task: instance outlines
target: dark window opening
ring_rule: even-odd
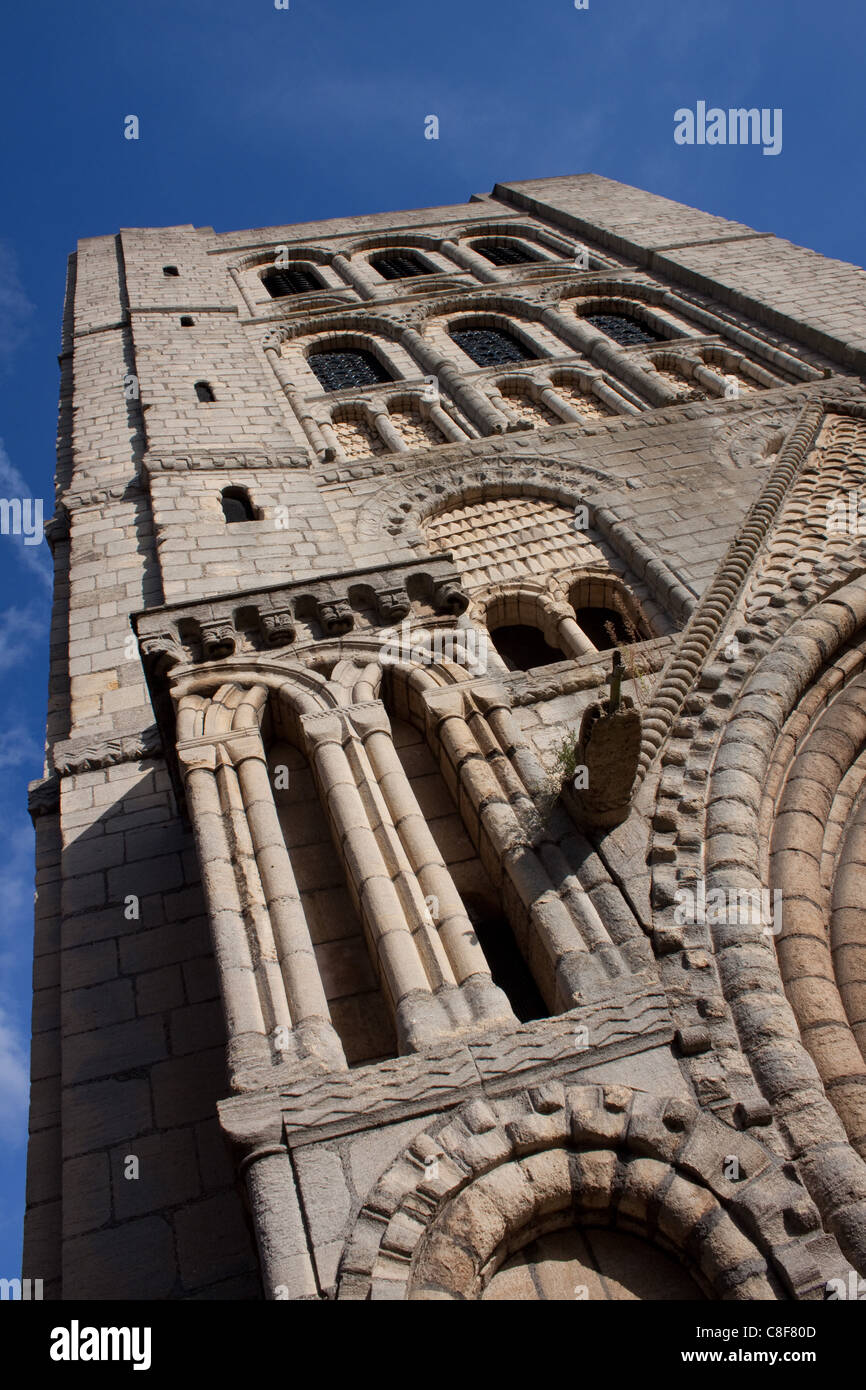
[[[536,355],[513,336],[500,330],[487,328],[470,329],[454,329],[449,332],[452,339],[476,364],[483,367],[518,361],[530,360]]]
[[[464,904],[487,962],[494,983],[505,993],[518,1020],[522,1023],[548,1016],[548,1010],[514,937],[509,923],[506,918],[468,895],[464,899]]]
[[[193,326],[194,322],[193,318],[189,315],[185,315],[180,317],[180,325],[185,327],[189,326]]]
[[[262,282],[272,299],[315,291],[323,287],[321,282],[311,270],[302,265],[298,265],[289,268],[269,271],[262,277]]]
[[[475,243],[472,248],[495,266],[500,267],[522,264],[540,259],[518,243],[481,244]]]
[[[353,387],[372,385],[391,380],[391,376],[371,352],[363,350],[315,352],[309,356],[308,361],[310,367],[325,391],[330,392]]]
[[[170,277],[179,275],[179,271],[177,267],[172,265],[162,267],[164,276]]]
[[[622,346],[635,346],[664,340],[663,335],[632,318],[622,315],[611,315],[604,314],[587,316],[586,321],[610,337]]]
[[[394,251],[371,257],[370,262],[371,266],[386,280],[392,280],[411,277],[430,273],[429,268],[417,257],[411,253],[403,251]]]
[[[215,400],[214,392],[209,384],[205,381],[197,381],[194,387],[198,401],[203,403],[212,402]]]
[[[242,488],[226,488],[221,495],[221,501],[225,522],[230,523],[244,522],[257,519],[247,490]]]
[[[576,609],[575,616],[577,624],[599,651],[609,650],[615,646],[632,641],[622,613],[609,607],[591,606]],[[609,628],[613,629],[614,637],[610,633]]]
[[[539,629],[528,625],[505,625],[493,629],[491,633],[496,650],[509,670],[520,670],[524,671],[562,661],[566,659],[561,651],[548,643]]]

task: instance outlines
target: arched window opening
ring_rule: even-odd
[[[389,714],[395,749],[420,807],[477,936],[493,980],[505,993],[516,1016],[522,1021],[549,1016],[548,1011],[513,936],[512,929],[499,906],[496,892],[478,855],[435,759],[424,737],[413,725]]]
[[[272,298],[278,298],[315,291],[322,288],[322,282],[307,264],[299,262],[283,269],[272,269],[262,276],[262,283]]]
[[[200,403],[208,403],[215,401],[215,395],[209,383],[205,381],[197,381],[194,387],[197,399]]]
[[[491,899],[475,894],[465,894],[463,901],[484,954],[493,980],[505,993],[517,1018],[521,1022],[547,1017],[549,1012],[519,948],[507,919],[496,907]]]
[[[479,242],[471,243],[471,248],[481,255],[496,267],[504,267],[532,262],[542,259],[519,241]]]
[[[566,379],[553,379],[553,388],[562,399],[581,414],[591,419],[603,419],[608,418],[616,414],[615,410],[606,402],[597,397],[592,391],[582,388],[577,380]]]
[[[544,402],[533,398],[526,386],[519,384],[498,383],[500,392],[512,409],[522,417],[540,426],[557,425],[564,423],[562,418],[549,406]]]
[[[333,428],[340,446],[347,458],[361,458],[386,452],[385,445],[377,430],[365,419],[353,415],[341,418],[336,416],[333,420]]]
[[[171,265],[163,266],[163,274],[167,277],[175,277],[179,275],[178,267]]]
[[[706,393],[689,373],[688,369],[684,364],[672,359],[663,358],[652,362],[654,372],[683,395],[687,392],[690,399],[707,399]]]
[[[379,254],[370,258],[370,264],[385,280],[393,280],[412,277],[431,273],[429,268],[416,256],[411,252],[399,250]]]
[[[541,1234],[504,1259],[481,1295],[482,1301],[573,1301],[578,1287],[588,1291],[588,1297],[595,1300],[699,1301],[707,1296],[688,1270],[674,1256],[629,1231],[574,1226]]]
[[[491,635],[496,650],[509,670],[519,670],[524,671],[566,660],[564,653],[548,643],[539,629],[526,624],[510,624],[492,628]]]
[[[663,335],[635,319],[621,314],[597,314],[588,316],[584,320],[606,334],[620,345],[626,347],[646,344],[664,340]]]
[[[454,328],[449,330],[452,340],[480,367],[533,359],[536,355],[522,344],[516,337],[499,329],[491,328]]]
[[[413,402],[411,405],[391,408],[389,415],[390,421],[405,443],[411,448],[420,448],[439,445],[445,441],[445,437],[433,422],[422,415],[420,406]]]
[[[373,968],[361,923],[350,895],[308,761],[298,749],[287,743],[276,743],[269,751],[269,766],[279,820],[309,930],[332,1021],[351,1067],[397,1056],[398,1048],[393,1023]]]
[[[361,349],[317,351],[308,357],[308,365],[326,392],[378,384],[392,379],[386,369],[371,352]]]
[[[247,490],[239,487],[230,487],[223,490],[221,496],[221,503],[225,521],[230,524],[255,520],[256,516]]]
[[[609,650],[617,646],[641,639],[641,635],[631,620],[625,618],[622,612],[615,608],[602,606],[587,606],[575,609],[575,618],[579,627],[599,651]]]
[[[180,325],[186,327],[193,326],[194,322],[193,316],[185,315],[180,317]]]

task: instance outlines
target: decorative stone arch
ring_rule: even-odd
[[[756,391],[772,389],[789,384],[788,377],[781,377],[773,374],[765,368],[754,362],[745,354],[724,346],[711,345],[704,347],[697,347],[694,351],[706,368],[702,378],[709,381],[712,376],[724,384],[725,376],[734,375],[739,382]]]
[[[618,415],[638,414],[645,408],[645,402],[617,380],[600,371],[577,367],[557,367],[549,370],[548,374],[553,390],[564,403],[575,410],[578,418],[583,421],[607,418]]]
[[[469,224],[450,232],[450,240],[461,246],[477,239],[515,239],[527,242],[531,245],[553,253],[554,257],[558,259],[573,257],[578,245],[562,234],[531,222],[521,220],[512,222],[506,221],[481,222],[475,225]]]
[[[828,1270],[837,1271],[831,1254],[821,1248],[818,1214],[805,1191],[783,1163],[754,1138],[732,1130],[689,1101],[636,1091],[624,1086],[573,1086],[557,1081],[542,1083],[503,1102],[475,1098],[427,1127],[391,1165],[366,1199],[345,1248],[338,1275],[338,1299],[477,1300],[503,1260],[540,1232],[576,1225],[616,1227],[637,1235],[680,1259],[710,1299],[754,1300],[821,1298]]]
[[[685,322],[678,322],[674,315],[664,306],[647,302],[644,298],[621,292],[617,294],[599,294],[595,292],[584,297],[572,298],[573,310],[577,318],[586,319],[594,315],[604,315],[621,316],[644,325],[665,339],[680,339],[699,335],[698,331]]]
[[[429,328],[435,326],[446,333],[454,350],[467,359],[466,371],[486,370],[502,371],[502,363],[492,368],[484,368],[475,363],[453,338],[453,331],[476,329],[493,329],[518,342],[530,355],[527,361],[548,359],[552,354],[542,334],[534,335],[526,329],[526,323],[534,320],[525,312],[518,316],[495,311],[488,307],[483,311],[477,309],[467,312],[461,312],[456,316],[447,313],[427,321]]]
[[[562,586],[565,591],[567,602],[575,613],[584,608],[607,608],[622,613],[636,630],[639,639],[646,639],[655,635],[653,625],[632,588],[617,575],[608,571],[590,570],[563,577]]]
[[[866,1272],[866,1243],[862,1220],[866,1210],[866,1164],[851,1145],[842,1120],[847,1122],[852,1139],[863,1133],[858,1103],[863,1084],[846,1085],[830,1051],[820,1045],[834,1034],[853,1058],[856,1043],[822,943],[827,926],[809,892],[818,892],[809,856],[816,851],[808,832],[816,811],[829,813],[827,778],[841,777],[846,767],[825,754],[800,762],[798,784],[778,809],[786,817],[773,841],[775,874],[786,892],[782,905],[784,941],[776,952],[761,922],[743,921],[714,928],[719,975],[746,1056],[783,1132],[788,1134],[810,1192],[845,1253],[857,1268]],[[777,808],[764,803],[765,788],[782,794],[786,769],[803,738],[830,692],[852,674],[851,659],[838,660],[846,648],[861,643],[866,620],[866,576],[861,575],[838,588],[790,626],[759,661],[739,694],[717,754],[709,794],[712,813],[706,841],[707,887],[754,895],[769,887],[766,851]],[[813,968],[822,985],[791,991],[795,1009],[785,994],[782,979],[806,978]],[[838,1104],[838,1113],[824,1091],[822,1070]],[[812,1030],[823,1006],[827,1032]],[[788,852],[799,848],[803,856],[795,871]],[[804,809],[799,803],[804,793],[813,799]],[[804,1042],[813,1044],[819,1067]],[[820,762],[820,782],[813,775]]]
[[[381,539],[383,533],[404,537],[409,544],[421,546],[426,544],[422,527],[424,519],[439,512],[485,497],[533,495],[571,508],[584,503],[591,507],[587,497],[597,489],[599,482],[612,485],[616,480],[598,470],[579,464],[565,468],[547,456],[513,454],[475,463],[464,460],[451,461],[425,471],[424,477],[402,476],[377,489],[375,498],[359,510],[356,523],[358,540],[367,541]]]

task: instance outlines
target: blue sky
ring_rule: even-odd
[[[863,83],[866,11],[852,0],[712,0],[593,0],[579,12],[571,0],[290,0],[289,10],[277,10],[272,0],[79,0],[75,5],[16,5],[7,9],[3,33],[0,267],[0,497],[44,497],[46,518],[52,511],[59,330],[67,256],[80,237],[114,233],[119,227],[192,223],[219,231],[458,202],[501,181],[592,171],[629,182],[859,264],[864,260]],[[8,836],[0,868],[0,1276],[14,1276],[19,1260],[26,1122],[26,1044],[29,1031],[33,838],[25,808],[26,781],[41,775],[50,567],[47,548],[0,535],[0,815]],[[682,147],[673,143],[674,110],[707,105],[783,108],[783,148],[776,158],[751,147]],[[140,117],[140,140],[123,139],[123,120],[130,113]],[[439,116],[440,140],[424,140],[424,117]]]

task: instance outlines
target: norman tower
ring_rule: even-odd
[[[56,514],[48,528],[57,574],[45,777],[30,789],[38,840],[32,1111],[24,1272],[55,1298],[574,1298],[823,1298],[828,1281],[866,1270],[866,764],[866,569],[858,523],[866,457],[864,272],[724,219],[591,175],[502,185],[461,205],[219,235],[208,228],[131,229],[81,242],[71,259],[64,325]]]

